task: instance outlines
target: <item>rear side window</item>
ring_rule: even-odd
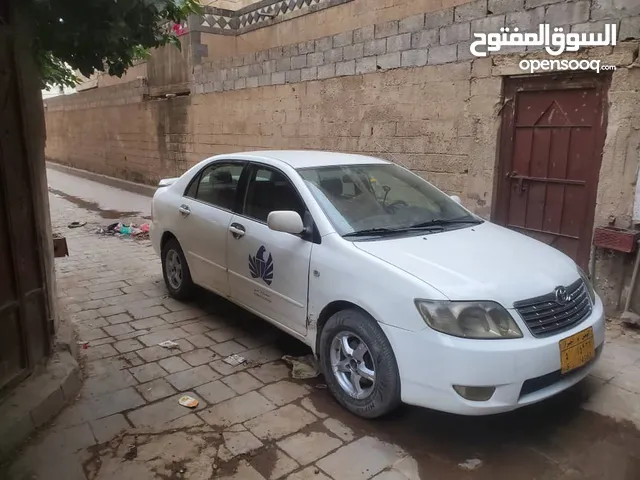
[[[306,208],[297,191],[290,181],[284,174],[277,170],[266,167],[256,167],[248,186],[246,196],[243,212],[246,216],[265,223],[270,212],[280,210],[292,210],[298,212],[303,219],[305,216]]]
[[[230,210],[234,208],[236,201],[236,194],[240,177],[244,168],[244,164],[238,164],[234,163],[230,164],[216,163],[205,168],[186,190],[185,196],[192,198],[211,205]]]
[[[184,195],[191,198],[195,198],[197,190],[200,177],[200,175],[197,175],[195,179],[192,181],[187,190]]]

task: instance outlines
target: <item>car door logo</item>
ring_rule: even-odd
[[[273,278],[273,271],[274,269],[272,255],[266,251],[265,247],[261,245],[255,257],[249,256],[249,270],[252,278],[261,278],[267,285],[271,285]],[[265,259],[265,254],[269,255]]]

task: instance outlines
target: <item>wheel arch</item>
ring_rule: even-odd
[[[318,318],[315,344],[317,348],[315,352],[320,370],[325,376],[326,384],[333,383],[329,387],[339,403],[357,415],[366,418],[376,418],[391,411],[402,402],[402,380],[396,355],[390,339],[378,320],[363,307],[350,301],[340,300],[331,302],[323,308]],[[364,322],[374,328],[361,327],[368,336],[377,336],[377,340],[371,337],[370,340],[377,343],[384,342],[386,346],[378,351],[380,356],[375,356],[365,337],[361,339],[370,350],[372,358],[383,358],[383,362],[377,365],[382,369],[383,377],[392,380],[390,383],[383,383],[383,385],[391,385],[391,390],[385,390],[385,394],[368,407],[348,405],[342,396],[334,390],[336,379],[327,377],[331,374],[330,358],[322,358],[320,344],[324,329],[330,318],[337,313],[346,310],[353,310],[374,321],[372,322]],[[384,370],[393,377],[384,377]],[[388,358],[392,363],[385,362],[384,358]],[[352,325],[360,325],[360,321]]]
[[[344,300],[337,300],[331,302],[323,308],[318,318],[316,328],[315,351],[317,357],[319,357],[320,349],[320,340],[323,329],[327,322],[334,314],[344,310],[350,309],[357,310],[370,317],[377,322],[377,321],[373,315],[363,308],[352,302]]]
[[[165,256],[163,252],[166,244],[171,240],[175,240],[183,251],[184,258],[188,268],[190,269],[189,260],[181,244],[176,235],[171,232],[172,231],[167,230],[162,234],[160,242],[160,247],[161,257]],[[164,259],[161,260],[164,261]]]
[[[179,242],[176,236],[170,231],[164,231],[161,238],[160,246],[161,252],[164,248],[164,247],[169,240],[174,239]]]

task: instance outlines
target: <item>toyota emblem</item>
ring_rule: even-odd
[[[560,286],[555,289],[555,294],[556,300],[560,305],[564,305],[568,303],[571,299],[569,294],[566,288],[561,286]]]

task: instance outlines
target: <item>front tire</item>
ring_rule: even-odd
[[[398,407],[401,402],[399,373],[394,353],[388,340],[375,320],[359,310],[351,309],[338,312],[329,319],[322,331],[320,342],[320,361],[328,387],[340,404],[355,415],[365,418],[375,418],[385,415]]]
[[[174,237],[166,242],[162,249],[162,263],[163,275],[165,283],[170,295],[177,300],[186,300],[192,297],[195,287],[191,277],[188,265],[186,259],[179,243]]]

